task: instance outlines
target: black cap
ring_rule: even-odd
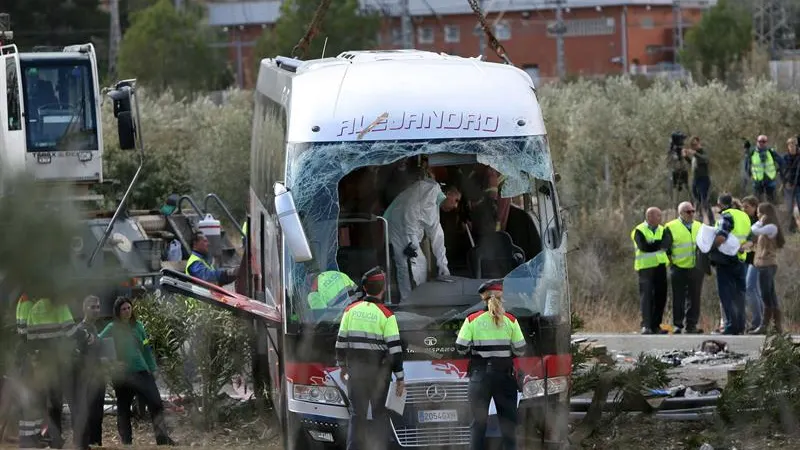
[[[381,282],[385,283],[385,272],[380,266],[376,266],[364,273],[361,282],[362,286],[367,282]]]
[[[494,279],[486,282],[480,285],[478,289],[478,294],[482,294],[484,292],[488,290],[499,291],[503,291],[503,279]]]
[[[720,206],[724,206],[729,207],[733,205],[733,199],[731,194],[727,193],[722,193],[718,198],[718,203]]]

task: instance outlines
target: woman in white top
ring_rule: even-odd
[[[765,202],[758,205],[758,221],[752,225],[751,230],[756,237],[756,245],[753,263],[757,270],[764,309],[764,315],[761,326],[752,331],[751,334],[766,334],[770,319],[774,320],[776,331],[782,334],[782,316],[777,297],[774,280],[777,269],[777,252],[785,245],[785,240],[779,225],[778,215],[774,206],[770,203]]]

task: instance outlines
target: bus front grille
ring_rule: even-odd
[[[432,427],[418,428],[394,429],[397,440],[400,445],[404,447],[421,447],[445,445],[468,445],[470,442],[470,426],[452,426],[450,427]]]
[[[470,440],[470,428],[471,418],[468,399],[468,380],[460,381],[413,382],[406,385],[407,393],[405,412],[402,416],[393,416],[391,420],[392,429],[399,445],[403,447],[418,447],[460,445],[468,445]],[[450,416],[431,420],[430,414],[436,415],[442,413]]]
[[[455,382],[450,381],[444,382],[409,384],[406,386],[407,392],[406,404],[420,404],[462,402],[468,402],[468,382]]]

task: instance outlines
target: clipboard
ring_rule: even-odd
[[[403,390],[402,395],[398,396],[396,394],[396,381],[391,381],[389,385],[389,392],[388,390],[385,406],[387,410],[392,411],[402,416],[404,411],[408,390],[407,388]]]

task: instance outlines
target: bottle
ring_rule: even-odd
[[[173,239],[170,243],[168,248],[167,255],[167,261],[182,261],[182,253],[181,244],[178,239]]]

